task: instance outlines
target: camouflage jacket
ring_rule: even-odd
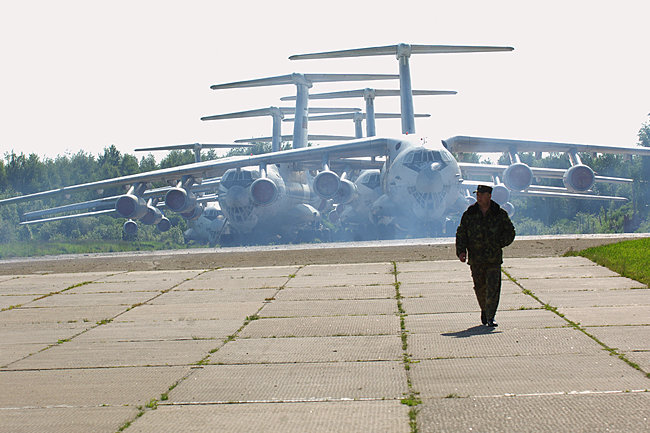
[[[471,205],[462,216],[461,221],[456,233],[456,251],[457,257],[463,252],[468,251],[468,264],[502,264],[502,248],[512,243],[515,237],[515,229],[506,212],[496,202],[492,201],[490,207],[484,217],[478,204]]]

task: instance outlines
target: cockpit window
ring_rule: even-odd
[[[418,172],[423,163],[424,164],[430,164],[436,162],[443,163],[443,157],[439,151],[422,149],[418,149],[413,151],[406,155],[404,161],[404,165]]]
[[[374,189],[380,186],[380,177],[379,173],[373,173],[368,175],[363,179],[361,183],[365,186],[371,189]]]
[[[256,179],[260,177],[259,173],[248,170],[240,170],[232,169],[226,171],[221,180],[221,184],[226,188],[230,188],[235,185],[243,187],[247,187]]]

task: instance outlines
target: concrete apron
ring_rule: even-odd
[[[1,308],[0,317],[0,380],[6,390],[0,397],[0,432],[114,432],[125,425],[128,432],[280,431],[289,432],[411,431],[409,411],[419,431],[599,431],[647,431],[650,402],[646,372],[650,371],[649,289],[581,258],[553,258],[505,259],[504,277],[497,329],[482,327],[467,265],[454,261],[289,266],[183,271],[150,271],[11,276],[0,279]]]

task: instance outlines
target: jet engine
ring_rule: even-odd
[[[201,205],[197,204],[195,206],[188,211],[184,212],[181,213],[181,215],[185,220],[190,221],[194,221],[198,219],[201,215],[203,211],[203,207]]]
[[[339,176],[335,173],[328,170],[319,172],[314,179],[313,184],[314,190],[318,196],[324,199],[330,199],[334,197],[339,189],[341,182]]]
[[[509,202],[507,202],[503,204],[502,203],[501,208],[507,212],[509,217],[511,217],[513,216],[515,212],[515,208],[513,204]]]
[[[528,165],[519,162],[511,165],[504,171],[503,177],[503,181],[507,188],[514,191],[521,191],[527,188],[532,183],[533,177],[532,171]]]
[[[125,194],[118,198],[115,203],[115,210],[121,217],[129,219],[139,219],[143,217],[147,214],[147,208],[146,203],[143,198],[130,194]]]
[[[265,206],[274,202],[278,196],[278,188],[274,181],[267,178],[259,178],[252,183],[250,187],[250,196],[254,204],[261,206]]]
[[[502,184],[494,185],[491,196],[492,200],[501,205],[502,205],[509,201],[510,195],[510,191],[506,186]]]
[[[129,235],[133,235],[137,234],[138,228],[137,223],[130,219],[124,223],[123,228],[124,233],[128,234]]]
[[[334,197],[334,201],[339,204],[347,204],[351,202],[356,197],[358,193],[357,186],[352,182],[346,179],[341,179],[339,187]]]
[[[571,167],[566,171],[563,177],[563,183],[568,190],[574,192],[583,192],[592,188],[595,181],[595,175],[593,171],[589,166],[583,164],[579,164]]]
[[[181,214],[193,211],[196,205],[196,197],[193,193],[186,190],[182,188],[173,188],[168,191],[165,197],[165,203],[167,207],[173,211]]]
[[[163,216],[161,220],[157,223],[157,228],[160,232],[164,232],[168,231],[171,227],[171,223],[170,223],[169,219]]]
[[[150,225],[156,225],[162,220],[163,216],[162,212],[156,207],[151,205],[146,205],[147,212],[140,220],[143,224]]]

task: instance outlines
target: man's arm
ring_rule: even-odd
[[[467,219],[465,214],[462,215],[461,221],[457,229],[456,234],[456,254],[461,262],[465,262],[467,257],[468,234],[467,233]]]

